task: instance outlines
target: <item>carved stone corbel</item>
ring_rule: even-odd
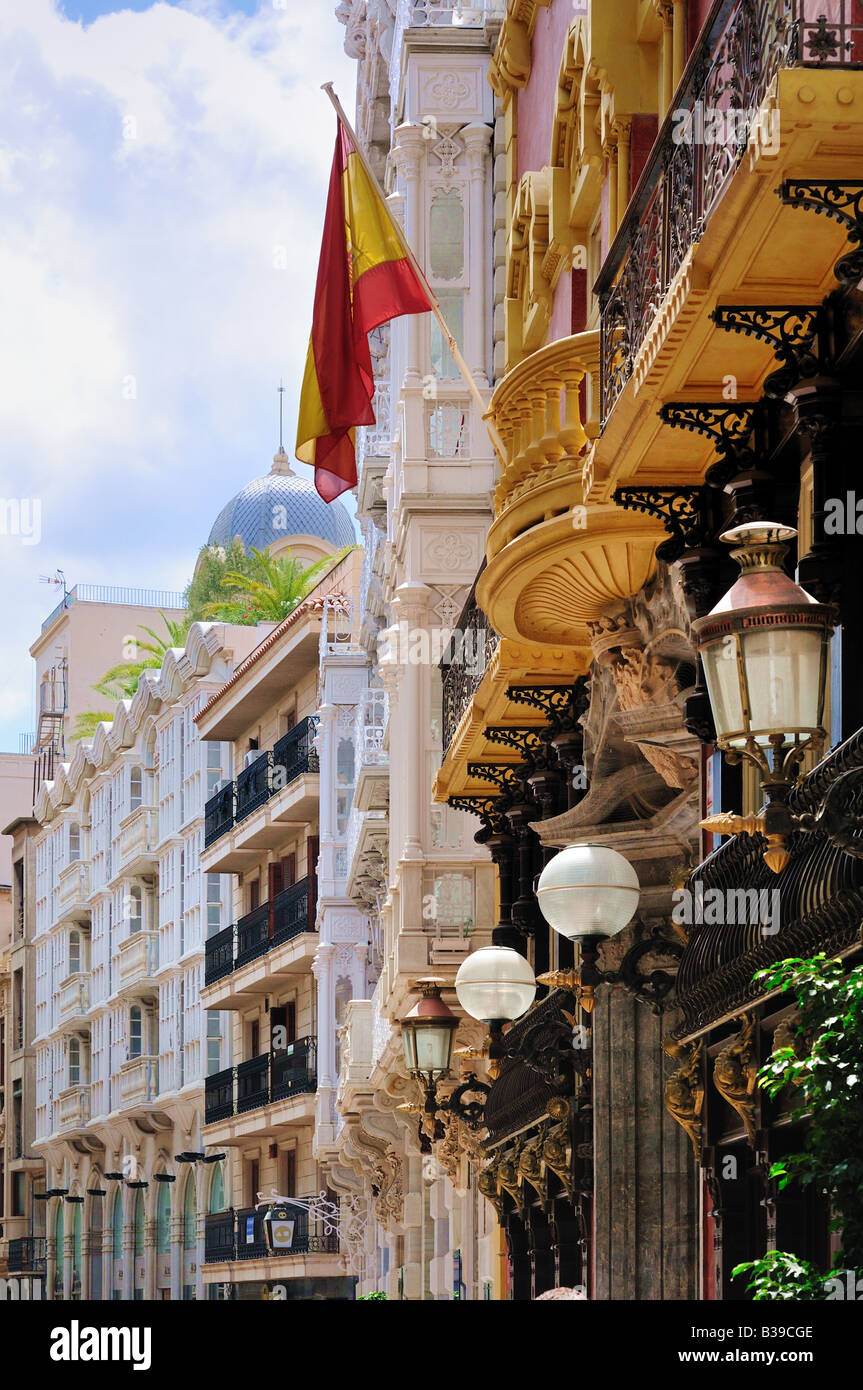
[[[703,1051],[703,1039],[692,1045],[683,1045],[670,1035],[663,1040],[663,1049],[667,1055],[676,1059],[685,1059],[683,1066],[668,1079],[665,1086],[665,1106],[668,1112],[685,1131],[691,1140],[697,1160],[701,1161],[703,1141],[703,1119],[704,1085],[702,1069]]]
[[[714,1066],[713,1078],[716,1088],[729,1105],[739,1114],[744,1123],[749,1144],[755,1148],[755,1117],[758,1061],[755,1040],[756,1019],[752,1013],[742,1014],[740,1031],[717,1056]]]

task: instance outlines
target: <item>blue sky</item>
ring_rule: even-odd
[[[354,102],[355,64],[344,55],[334,0],[289,0],[285,7],[266,0],[107,3],[103,0],[30,0],[0,7],[0,226],[0,496],[8,505],[0,539],[0,577],[7,599],[0,639],[0,750],[17,750],[19,733],[33,728],[32,666],[27,649],[58,595],[38,578],[61,567],[68,582],[182,589],[219,508],[248,480],[268,470],[277,441],[278,379],[285,379],[286,447],[292,447],[335,121],[319,84],[332,79],[349,111]],[[8,499],[42,507],[39,543],[28,544],[9,521]]]

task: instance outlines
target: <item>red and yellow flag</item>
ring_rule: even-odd
[[[430,311],[430,298],[400,241],[387,208],[355,149],[351,136],[339,118],[315,294],[313,320],[300,401],[296,453],[298,459],[315,467],[315,487],[327,503],[356,485],[355,428],[375,422],[372,406],[374,383],[367,335],[373,328],[400,315]]]

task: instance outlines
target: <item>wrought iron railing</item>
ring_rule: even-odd
[[[860,67],[863,62],[863,15],[846,0],[716,0],[605,262],[596,285],[601,303],[600,380],[601,415],[603,428],[633,372],[637,355],[690,248],[702,238],[707,224],[745,152],[753,125],[773,78],[783,65]],[[700,126],[718,112],[724,119],[725,138],[707,141]]]
[[[236,1113],[242,1113],[269,1103],[269,1054],[265,1053],[256,1057],[239,1063],[236,1069],[237,1078],[236,1099]]]
[[[234,968],[234,950],[235,926],[229,926],[205,941],[205,984],[211,984],[231,973]]]
[[[269,928],[270,910],[269,903],[264,903],[240,919],[236,925],[236,955],[234,965],[235,970],[266,953],[270,944]]]
[[[224,786],[208,799],[205,805],[204,847],[208,847],[231,829],[234,823],[235,785],[232,780]]]
[[[260,905],[233,925],[205,941],[205,984],[210,985],[302,933],[314,931],[314,902],[310,895],[312,881],[307,877],[277,894],[272,901]]]
[[[316,1038],[304,1037],[289,1044],[286,1048],[249,1059],[205,1079],[205,1123],[209,1124],[302,1094],[314,1092],[317,1084],[316,1061]]]
[[[291,1245],[271,1250],[266,1240],[264,1220],[266,1208],[245,1207],[207,1216],[205,1224],[205,1263],[285,1257],[310,1253],[339,1254],[339,1236],[331,1221],[315,1212],[316,1198],[297,1198],[297,1205],[286,1202],[294,1228]],[[312,1211],[304,1210],[311,1205]]]
[[[230,1067],[205,1078],[205,1123],[212,1123],[230,1117],[234,1111],[234,1069]]]
[[[312,718],[305,718],[274,744],[272,759],[272,788],[273,794],[288,785],[305,771],[319,771],[317,755],[311,744],[316,734],[316,720]]]
[[[271,1075],[271,1097],[273,1101],[282,1100],[292,1095],[307,1092],[315,1088],[316,1072],[316,1039],[307,1037],[291,1043],[286,1049],[272,1054]]]
[[[237,822],[242,821],[267,801],[271,793],[271,751],[261,750],[256,758],[238,774],[236,781],[237,791],[235,818]]]
[[[481,681],[487,667],[496,650],[500,640],[475,598],[476,581],[461,613],[447,652],[441,664],[442,686],[442,747],[445,754],[451,743],[458,725]]]
[[[275,946],[291,939],[302,932],[314,930],[314,921],[310,922],[310,880],[306,878],[285,889],[273,899],[271,946]]]
[[[42,1274],[46,1273],[47,1249],[46,1237],[24,1237],[10,1239],[8,1245],[8,1259],[7,1268],[10,1273],[23,1273]]]

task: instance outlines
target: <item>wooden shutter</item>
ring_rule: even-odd
[[[315,931],[315,924],[317,900],[317,868],[319,853],[319,836],[307,836],[308,907],[308,930]]]

